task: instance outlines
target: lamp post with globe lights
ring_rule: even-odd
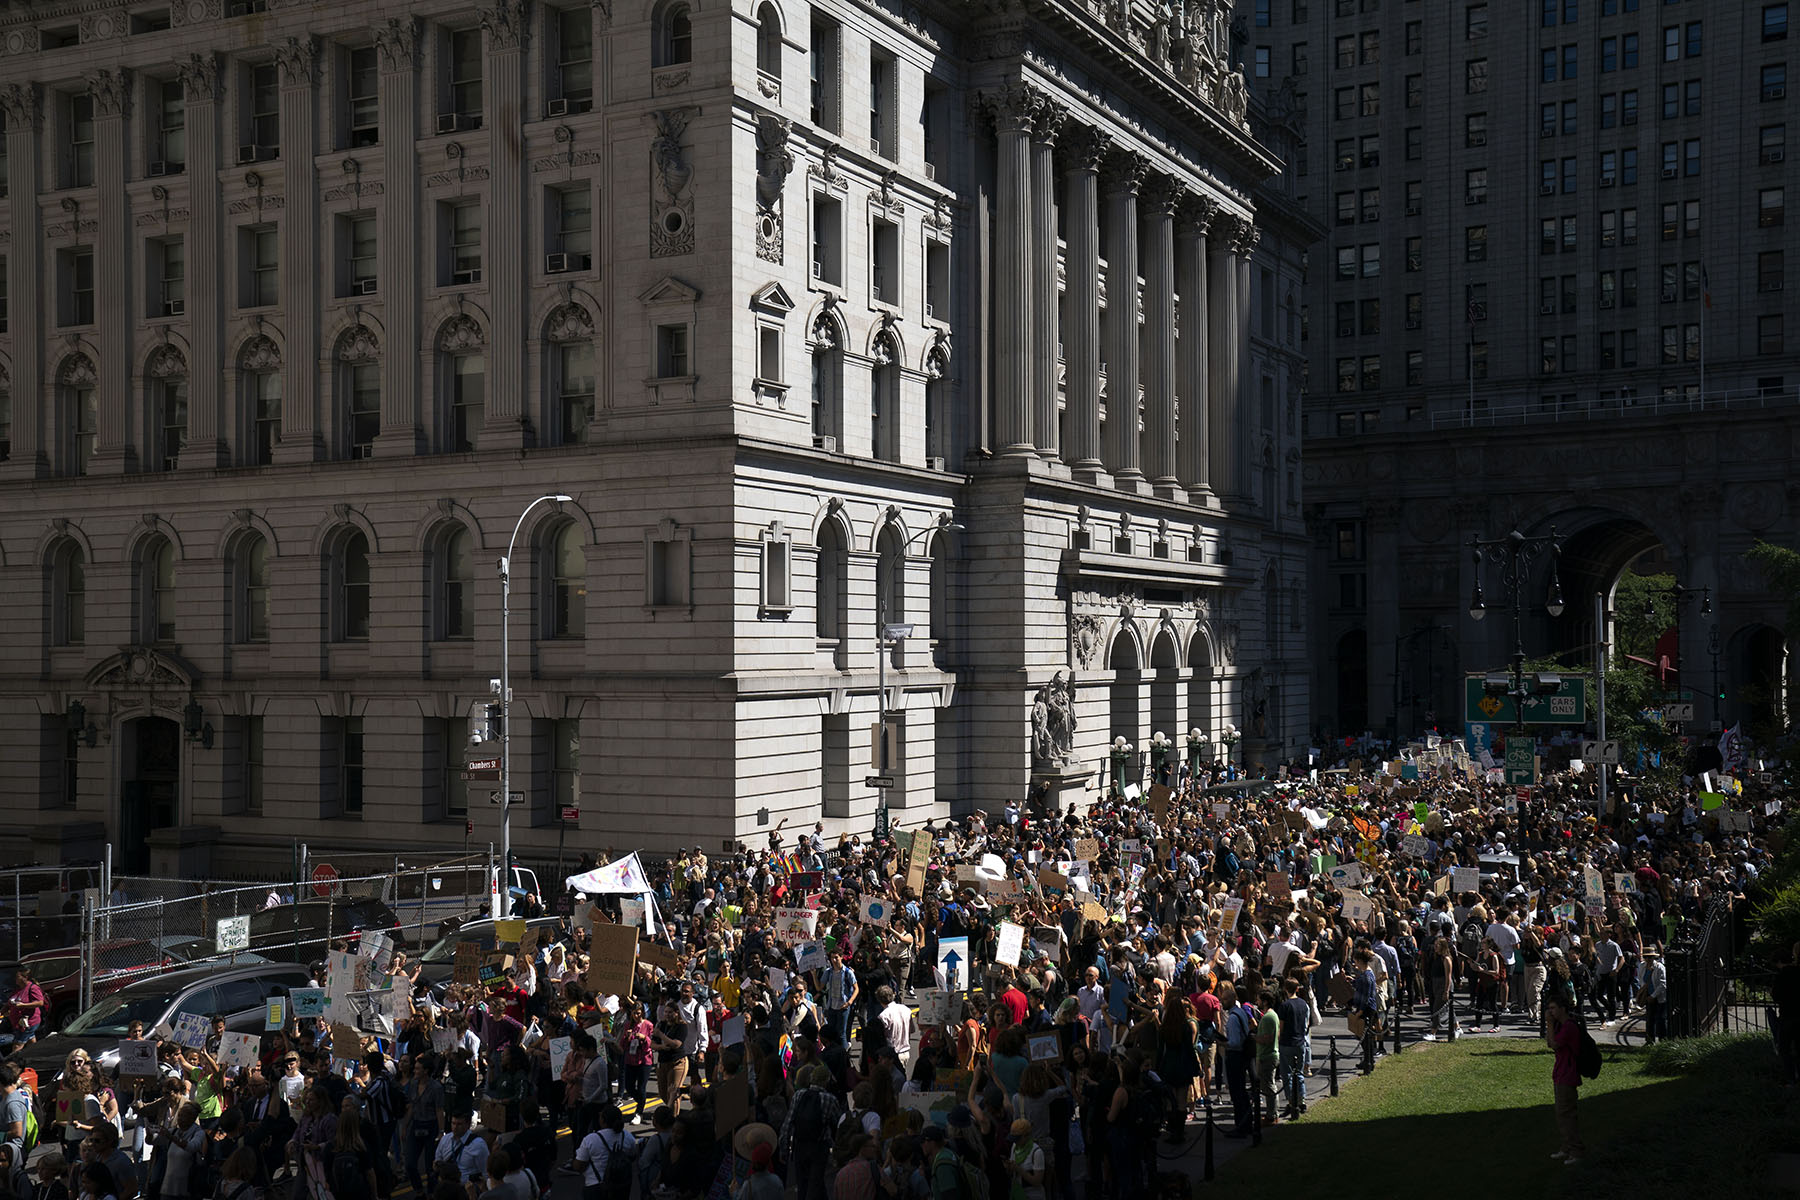
[[[1154,733],[1150,743],[1153,767],[1153,778],[1156,783],[1167,784],[1165,775],[1169,755],[1175,750],[1175,744],[1163,732],[1159,731]]]
[[[1116,798],[1123,798],[1123,780],[1126,763],[1134,753],[1134,748],[1122,734],[1115,738],[1111,748],[1110,755],[1112,767],[1112,795]]]

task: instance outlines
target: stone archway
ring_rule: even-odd
[[[1137,644],[1129,629],[1121,629],[1115,637],[1107,664],[1114,674],[1109,697],[1109,742],[1121,736],[1135,747],[1141,742],[1141,704],[1142,666]]]
[[[1179,706],[1180,674],[1180,656],[1171,632],[1163,628],[1152,643],[1150,666],[1153,673],[1151,687],[1150,727],[1153,733],[1159,731],[1170,738],[1179,740],[1181,732]]]

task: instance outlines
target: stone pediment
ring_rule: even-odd
[[[145,647],[127,647],[90,669],[86,677],[87,687],[100,690],[154,692],[191,690],[200,673],[193,666],[175,654]]]
[[[752,293],[751,302],[753,306],[784,314],[793,311],[795,306],[791,297],[779,282],[772,282]]]
[[[673,276],[666,276],[641,293],[638,298],[641,303],[647,306],[691,304],[698,300],[700,293],[696,288]]]

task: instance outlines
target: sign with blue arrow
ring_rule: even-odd
[[[962,993],[968,986],[969,959],[968,937],[939,938],[938,965],[943,972],[946,990],[953,993]]]

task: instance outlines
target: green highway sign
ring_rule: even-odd
[[[1589,722],[1585,677],[1564,675],[1556,693],[1529,696],[1526,700],[1524,718],[1527,725],[1541,724],[1583,726]],[[1465,720],[1474,723],[1488,723],[1503,731],[1516,722],[1516,711],[1513,697],[1504,695],[1489,695],[1484,690],[1484,675],[1470,675],[1465,680],[1466,706]]]
[[[1508,742],[1504,762],[1506,783],[1510,785],[1529,785],[1537,783],[1535,746],[1532,740],[1522,738]]]

